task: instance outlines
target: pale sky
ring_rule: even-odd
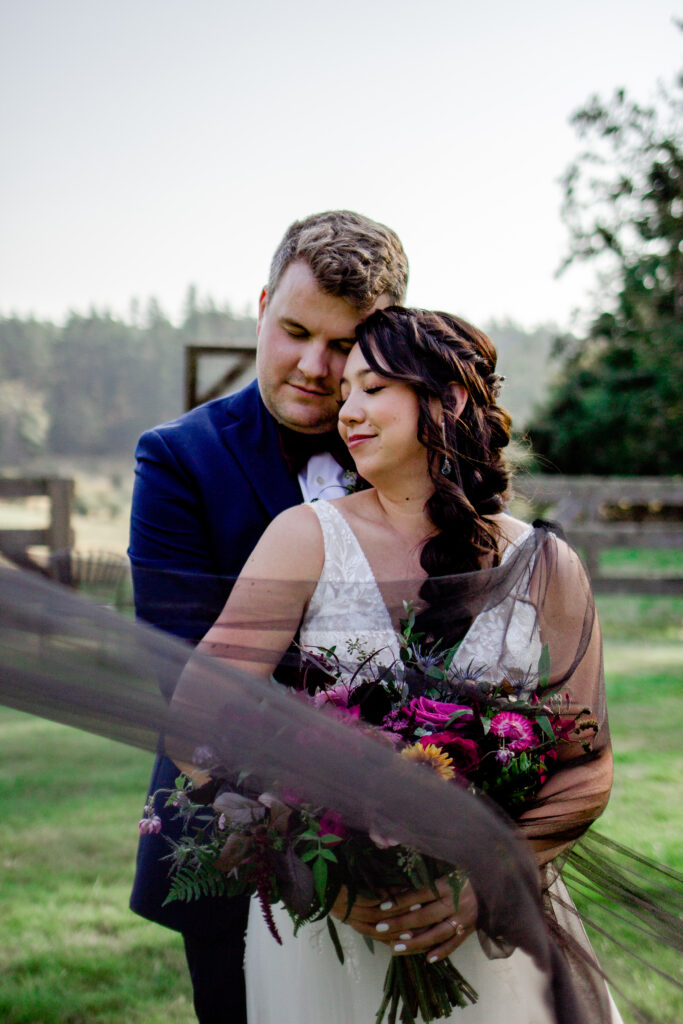
[[[290,222],[317,210],[352,208],[393,226],[403,240],[411,265],[410,304],[458,312],[476,323],[509,317],[528,327],[550,320],[567,327],[573,308],[588,309],[593,271],[570,271],[558,282],[553,276],[568,243],[560,217],[560,175],[580,147],[567,119],[594,91],[606,97],[622,85],[643,103],[654,99],[658,79],[669,84],[680,66],[682,36],[671,19],[683,16],[682,0],[482,0],[465,3],[454,0],[258,0],[0,0],[0,312],[62,319],[70,309],[85,313],[92,304],[126,316],[132,298],[155,298],[176,319],[189,284],[242,312],[254,311],[274,247]]]

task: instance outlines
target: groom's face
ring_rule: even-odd
[[[271,296],[264,288],[259,302],[257,364],[259,386],[264,403],[276,420],[291,429],[305,433],[323,433],[336,427],[340,395],[339,385],[348,353],[353,345],[356,326],[376,308],[383,308],[391,304],[391,298],[384,294],[371,309],[360,311],[343,299],[322,291],[307,263],[297,260],[287,268]]]

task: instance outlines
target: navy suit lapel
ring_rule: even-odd
[[[228,408],[228,418],[232,421],[221,432],[223,441],[232,453],[271,519],[285,509],[302,502],[302,495],[297,481],[291,477],[282,454],[275,422],[264,406],[255,382],[235,397]]]

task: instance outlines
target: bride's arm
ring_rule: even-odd
[[[227,663],[233,668],[267,679],[276,668],[295,635],[322,570],[324,559],[324,546],[317,515],[307,506],[297,506],[282,513],[268,527],[245,565],[219,617],[200,642],[181,675],[171,702],[171,716],[182,722],[183,716],[199,708],[204,715],[220,711],[221,693],[213,677],[210,682],[204,669],[206,656]],[[171,748],[168,752],[184,771],[188,769],[186,759],[179,750]]]
[[[541,641],[548,646],[551,670],[551,691],[561,698],[567,719],[577,714],[578,728],[560,745],[554,769],[538,794],[533,806],[521,815],[518,824],[533,847],[540,866],[559,856],[603,812],[608,800],[612,779],[612,756],[605,697],[601,632],[589,582],[578,556],[564,541],[551,534],[546,540],[534,570],[531,595],[537,608]],[[583,741],[589,744],[589,752],[584,749]]]
[[[282,513],[270,524],[245,565],[220,616],[198,645],[197,650],[203,654],[229,662],[254,674],[267,678],[273,672],[295,635],[322,570],[324,558],[322,534],[315,514],[308,506],[298,506]]]

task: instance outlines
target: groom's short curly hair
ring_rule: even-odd
[[[294,223],[288,228],[273,257],[267,288],[268,294],[272,295],[288,266],[297,260],[306,261],[323,292],[343,299],[359,310],[369,309],[382,294],[388,294],[395,304],[404,302],[408,276],[408,261],[399,238],[392,229],[348,209],[315,214]]]

